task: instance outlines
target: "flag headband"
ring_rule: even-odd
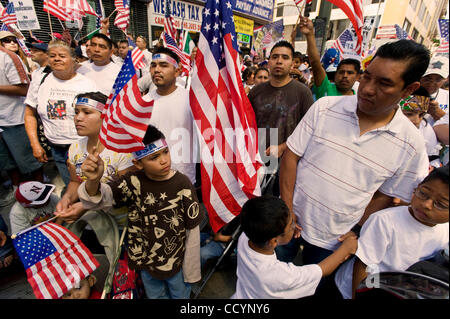
[[[168,63],[173,65],[176,69],[179,66],[175,59],[168,55],[159,53],[158,54],[154,54],[152,57],[152,61],[158,60],[162,60],[168,62]]]
[[[406,97],[408,98],[402,99],[399,103],[402,110],[410,111],[423,112],[427,112],[429,107],[430,99],[429,97],[413,95],[411,96]]]
[[[157,152],[163,149],[168,147],[167,143],[166,143],[165,139],[160,139],[158,140],[147,145],[146,145],[144,149],[137,151],[132,153],[135,160],[139,160],[147,156]]]
[[[103,112],[105,106],[106,105],[102,103],[95,100],[84,97],[78,97],[75,104],[78,105],[86,106],[94,108],[100,112]]]

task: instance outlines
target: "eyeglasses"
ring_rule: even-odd
[[[424,192],[419,188],[417,188],[414,193],[417,198],[423,200],[427,200],[431,198],[428,194]],[[449,208],[448,204],[445,204],[439,201],[433,200],[433,207],[439,210],[448,210]]]
[[[2,39],[1,42],[5,43],[9,43],[14,42],[12,43],[17,43],[16,39],[12,38],[4,38],[6,39]]]

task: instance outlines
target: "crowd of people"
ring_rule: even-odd
[[[429,50],[412,40],[399,40],[381,46],[369,65],[363,71],[359,60],[343,59],[334,73],[327,72],[321,63],[311,19],[301,17],[299,27],[307,42],[307,53],[297,52],[290,42],[281,40],[272,47],[267,57],[240,54],[242,66],[242,86],[254,111],[257,127],[267,129],[259,139],[263,155],[275,159],[278,165],[274,181],[261,197],[252,198],[243,206],[240,218],[242,232],[237,245],[237,284],[233,298],[299,298],[311,295],[326,298],[354,298],[358,286],[367,276],[366,267],[380,271],[403,271],[449,247],[448,186],[449,177],[448,156],[448,58],[431,57]],[[0,170],[7,175],[16,201],[9,212],[9,224],[0,217],[0,272],[12,264],[15,257],[10,236],[51,218],[57,223],[69,227],[90,212],[102,211],[112,215],[120,230],[127,231],[128,266],[139,273],[147,298],[191,298],[191,284],[198,282],[208,259],[220,256],[232,236],[207,230],[207,213],[201,205],[197,135],[189,101],[189,79],[182,75],[179,57],[169,49],[157,44],[150,50],[146,37],[136,36],[135,43],[144,54],[145,67],[138,71],[138,87],[144,99],[154,101],[151,119],[143,141],[145,149],[131,153],[117,153],[101,144],[102,112],[130,48],[128,39],[113,41],[107,34],[108,24],[104,20],[102,32],[80,42],[73,41],[68,32],[54,34],[50,43],[30,42],[31,59],[26,57],[17,43],[16,34],[0,30]],[[60,195],[44,174],[44,165],[53,161],[64,184]],[[64,298],[88,298],[95,278],[90,276]],[[195,48],[190,59],[195,63]]]

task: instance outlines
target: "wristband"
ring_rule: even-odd
[[[359,225],[359,224],[355,224],[357,225],[354,225],[352,229],[350,230],[355,233],[357,237],[360,237],[360,233],[362,226]]]

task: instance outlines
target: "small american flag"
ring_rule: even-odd
[[[143,60],[144,56],[144,55],[143,51],[140,50],[134,42],[134,41],[129,38],[128,39],[128,44],[133,48],[131,52],[132,60],[134,66],[136,70],[138,70],[142,68],[146,65]]]
[[[96,0],[95,5],[95,10],[97,15],[96,20],[96,29],[100,28],[101,26],[101,20],[105,17],[104,10],[102,2],[102,0]]]
[[[438,19],[438,23],[440,36],[440,45],[436,51],[436,53],[444,53],[448,54],[449,52],[449,20],[447,19]]]
[[[118,12],[117,13],[114,23],[114,25],[126,33],[127,29],[129,25],[130,15],[130,0],[115,0],[115,6]]]
[[[154,101],[146,101],[142,97],[137,84],[137,75],[132,61],[131,52],[130,50],[115,81],[112,92],[108,98],[102,115],[103,121],[99,137],[102,143],[108,149],[121,153],[128,153],[140,150],[144,148],[142,141],[148,126],[152,113]]]
[[[79,239],[72,232],[61,226],[50,222],[45,222],[36,227],[33,227],[18,234],[13,240],[14,247],[26,271],[28,281],[32,288],[34,293],[38,299],[56,299],[61,297],[97,268],[99,264],[92,254]]]
[[[305,0],[294,0],[294,4],[295,3],[297,7],[300,7],[300,4]],[[312,0],[306,0],[307,5],[308,4],[312,2]]]
[[[176,41],[177,37],[177,31],[174,25],[174,20],[171,14],[170,7],[170,1],[166,0],[164,10],[165,10],[164,25],[164,32],[170,36],[170,37]]]
[[[364,25],[363,6],[362,0],[327,0],[341,9],[346,15],[351,22],[356,33],[358,39],[355,51],[358,55],[362,53],[363,42],[362,29]]]
[[[396,38],[400,40],[407,39],[412,39],[407,32],[403,29],[397,24],[395,26],[396,34]]]
[[[64,21],[69,20],[71,20],[71,18],[69,14],[68,15],[64,9],[64,8],[59,7],[58,4],[57,0],[44,0],[43,5],[43,10],[54,16],[60,20]]]
[[[164,32],[163,38],[164,46],[166,47],[175,53],[180,59],[180,60],[182,67],[183,72],[187,75],[189,74],[191,69],[190,56],[186,53],[180,50],[176,44],[174,39]]]
[[[208,213],[212,230],[216,232],[240,213],[243,204],[250,198],[260,195],[260,185],[258,176],[263,168],[258,152],[258,147],[257,127],[254,112],[245,92],[240,76],[240,66],[236,34],[233,20],[232,1],[227,0],[221,1],[207,0],[204,7],[202,24],[196,58],[194,65],[190,94],[190,104],[199,133],[201,161],[202,198]],[[236,138],[232,141],[226,137],[230,131],[236,134]],[[245,138],[238,135],[245,132]]]
[[[24,40],[19,38],[16,38],[19,45],[22,50],[27,57],[31,57],[31,53],[27,46],[26,45]]]
[[[1,20],[4,24],[9,25],[15,24],[17,23],[17,19],[14,7],[14,4],[11,2],[9,2],[6,7],[2,8],[0,8],[0,22]]]
[[[331,47],[337,49],[340,53],[340,60],[342,60],[344,55],[346,44],[348,41],[352,42],[355,40],[353,36],[352,32],[350,28],[347,28],[336,40]]]

